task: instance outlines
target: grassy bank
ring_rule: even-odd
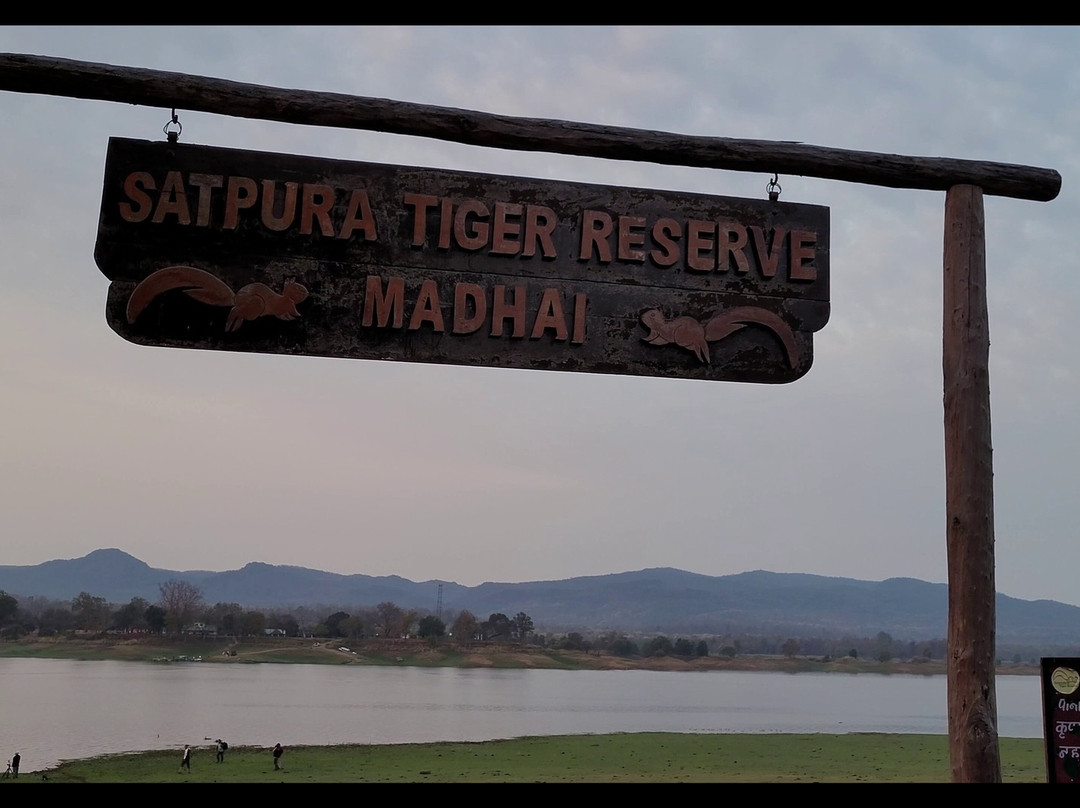
[[[873,734],[826,735],[630,733],[626,734],[534,737],[491,742],[307,747],[286,747],[281,771],[274,771],[269,748],[230,748],[223,763],[216,763],[213,748],[196,749],[190,772],[179,770],[179,750],[110,756],[65,763],[44,773],[50,782],[149,783],[424,783],[614,783],[725,782],[729,783],[854,782],[950,782],[946,736]],[[1035,739],[1001,739],[1003,778],[1006,782],[1045,782],[1042,741]],[[42,773],[23,773],[17,783],[41,783]]]
[[[833,659],[773,656],[699,657],[624,657],[603,653],[550,649],[537,646],[496,643],[455,644],[447,641],[430,642],[422,639],[349,641],[348,650],[341,650],[343,641],[319,641],[298,638],[174,640],[162,637],[106,637],[97,639],[64,636],[0,642],[0,657],[163,662],[197,659],[204,663],[223,664],[267,663],[346,664],[437,667],[534,668],[584,670],[646,669],[655,670],[719,670],[750,671],[945,674],[945,661],[933,660],[879,662],[848,657]],[[1009,665],[999,669],[1000,674],[1038,674],[1036,667]]]

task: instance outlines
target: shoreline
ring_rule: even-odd
[[[63,636],[0,641],[0,658],[48,658],[131,661],[165,664],[175,662],[194,662],[216,664],[349,664],[393,666],[483,668],[533,668],[579,670],[742,671],[946,675],[946,661],[921,659],[880,661],[848,657],[836,658],[752,655],[689,657],[674,656],[622,657],[603,652],[560,650],[525,644],[434,641],[419,639],[320,640],[308,638],[183,638],[109,636],[92,638]],[[1011,663],[998,665],[996,675],[1039,675],[1038,666]]]

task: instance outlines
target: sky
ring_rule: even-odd
[[[0,564],[30,565],[115,546],[160,569],[229,570],[253,561],[334,571],[475,584],[558,579],[666,566],[716,576],[761,569],[873,580],[900,577],[947,581],[942,374],[942,259],[944,194],[780,175],[781,199],[831,209],[831,318],[814,337],[814,366],[795,383],[776,385],[190,350],[131,345],[104,321],[108,282],[93,260],[108,138],[162,139],[171,109],[0,91],[0,477]],[[1077,28],[909,27],[649,27],[91,27],[0,28],[0,51],[171,71],[290,89],[326,91],[486,112],[718,137],[786,141],[883,153],[984,160],[1051,168],[1062,174],[1062,193],[1050,203],[985,197],[998,592],[1080,605],[1076,570],[1080,359],[1070,346],[1080,305],[1080,142],[1080,61]],[[183,142],[378,163],[762,199],[771,175],[480,148],[406,136],[259,121],[178,110]]]

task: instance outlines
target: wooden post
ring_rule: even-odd
[[[954,782],[1001,782],[995,685],[995,594],[992,458],[988,363],[989,339],[986,287],[983,189],[972,185],[956,185],[947,191],[945,204],[943,358],[948,580],[949,604],[948,635],[948,710],[950,761]]]
[[[945,190],[957,184],[977,184],[985,194],[1046,201],[1056,197],[1062,184],[1059,172],[1049,169],[983,161],[908,156],[822,147],[803,143],[707,137],[565,121],[525,118],[333,93],[283,89],[170,72],[20,54],[0,53],[0,91],[46,94],[145,105],[307,125],[360,129],[434,138],[479,146],[766,173],[792,174],[902,188]]]

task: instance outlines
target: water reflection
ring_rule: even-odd
[[[655,731],[690,732],[836,732],[947,733],[945,677],[939,676],[628,671],[507,670],[349,666],[190,663],[170,664],[0,658],[0,757],[21,751],[23,771],[39,770],[65,759],[115,752],[205,744],[220,736],[233,745],[427,742],[445,740],[472,741],[535,735]],[[1038,677],[998,677],[999,726],[1002,737],[1042,737]]]

